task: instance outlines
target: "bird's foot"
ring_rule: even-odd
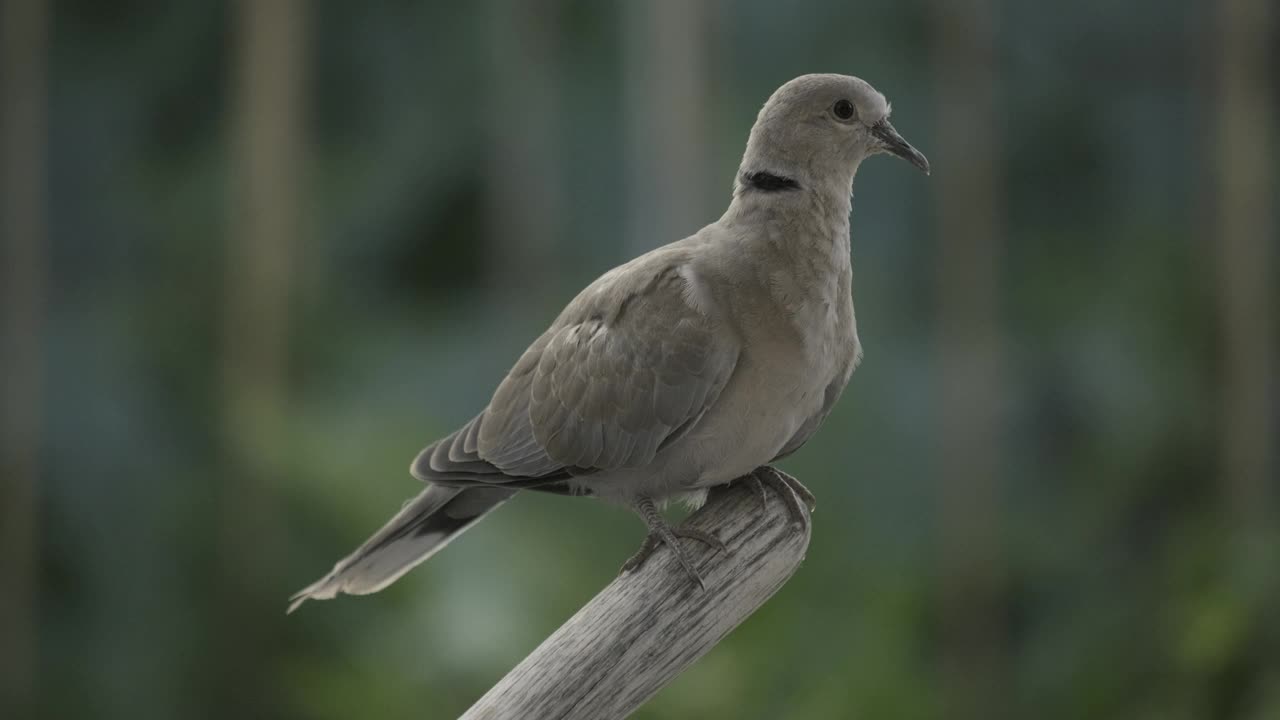
[[[650,556],[664,543],[669,547],[687,574],[705,591],[706,587],[705,582],[694,566],[686,551],[678,542],[678,538],[686,538],[698,541],[713,548],[718,552],[728,552],[725,543],[714,535],[694,528],[672,527],[664,520],[651,499],[643,498],[634,503],[634,509],[644,520],[650,531],[640,549],[623,564],[619,574],[626,574],[639,569]]]
[[[816,507],[816,497],[798,479],[776,468],[766,465],[758,468],[749,475],[756,489],[763,510],[767,507],[766,487],[773,490],[784,503],[794,525],[803,525],[807,520],[809,515]]]

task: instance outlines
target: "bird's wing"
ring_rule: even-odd
[[[549,456],[568,467],[603,469],[644,466],[664,444],[686,431],[713,404],[734,371],[740,348],[736,334],[714,317],[690,305],[691,287],[675,265],[666,265],[640,287],[622,288],[623,292],[610,294],[605,301],[609,315],[596,311],[559,329],[546,345],[533,378],[529,417],[533,437]]]
[[[569,477],[563,465],[552,459],[529,439],[528,420],[530,390],[539,359],[551,335],[549,331],[534,342],[520,358],[499,387],[488,407],[461,428],[424,449],[411,465],[411,473],[420,480],[444,485],[501,484],[539,479],[556,480]],[[498,445],[491,444],[491,452],[481,457],[479,440],[482,426],[488,428],[489,434],[510,439]]]
[[[694,305],[695,290],[676,259],[646,256],[603,276],[574,300],[554,325],[528,349],[505,379],[483,414],[435,448],[423,469],[441,473],[475,471],[487,464],[508,478],[549,477],[644,465],[667,443],[686,432],[715,401],[734,370],[741,345],[736,334],[705,309]],[[498,485],[503,479],[486,474],[475,481]]]

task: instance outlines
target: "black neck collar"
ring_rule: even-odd
[[[744,172],[741,177],[742,184],[745,188],[770,193],[799,190],[801,186],[797,181],[791,178],[765,171],[756,171],[754,172]]]

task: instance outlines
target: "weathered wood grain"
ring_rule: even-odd
[[[696,541],[683,540],[708,585],[705,593],[684,572],[668,548],[660,548],[637,572],[617,578],[547,639],[462,716],[467,720],[544,719],[610,720],[628,715],[716,644],[757,609],[785,583],[803,560],[810,538],[810,522],[792,523],[780,497],[768,490],[764,505],[751,483],[743,482],[712,493],[706,505],[688,518],[685,525],[716,534],[726,542],[730,554],[722,555]]]

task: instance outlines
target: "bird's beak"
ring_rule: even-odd
[[[928,175],[930,171],[930,166],[926,157],[907,142],[886,119],[874,124],[871,129],[871,134],[877,138],[883,145],[886,151],[907,161]]]

